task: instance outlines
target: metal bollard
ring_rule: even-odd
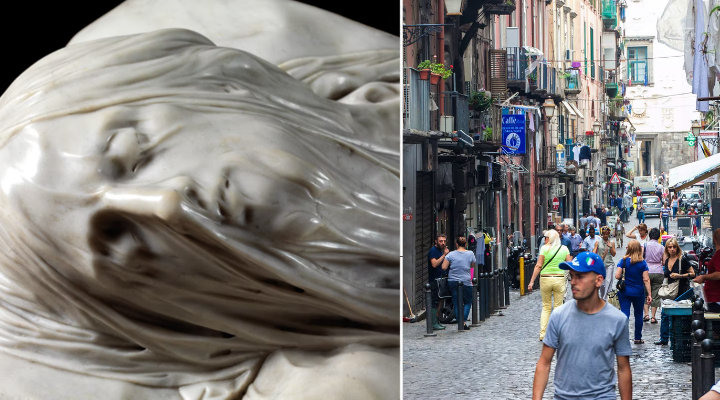
[[[504,274],[503,269],[497,270],[496,283],[496,290],[498,306],[498,316],[503,316],[502,310],[506,308],[504,302],[504,287],[503,283],[504,279]]]
[[[498,307],[499,309],[503,309],[505,308],[504,299],[504,269],[500,269],[499,271],[498,269],[497,287],[498,291]]]
[[[490,307],[489,312],[490,314],[494,313],[497,308],[496,304],[495,283],[495,272],[497,271],[494,271],[489,274],[489,285],[490,303],[489,301]]]
[[[487,273],[484,272],[479,275],[481,276],[480,283],[480,308],[479,306],[480,312],[480,320],[483,321],[487,318],[488,314],[487,309],[488,298],[487,279]]]
[[[432,307],[431,286],[429,283],[426,283],[425,287],[426,317],[426,332],[424,336],[426,337],[437,336],[433,331],[432,312]]]
[[[693,302],[692,307],[692,312],[693,320],[698,320],[702,322],[704,328],[705,324],[704,311],[704,302],[702,298],[698,298]]]
[[[458,282],[457,289],[457,300],[458,298],[457,305],[456,314],[457,318],[458,328],[459,332],[464,330],[464,307],[462,294],[463,292],[463,286],[464,286],[462,282]]]
[[[472,282],[473,283],[472,292],[472,308],[471,306],[472,313],[472,317],[471,325],[472,327],[479,326],[479,312],[478,307],[479,309],[478,296],[478,283],[479,281],[476,275]]]
[[[715,356],[712,352],[712,339],[706,338],[701,343],[702,350],[701,359],[701,366],[702,374],[701,387],[700,389],[703,394],[709,391],[715,383],[715,377],[714,364]]]
[[[510,304],[510,284],[511,286],[510,274],[507,268],[505,270],[505,276],[504,280],[505,284],[504,283],[505,305],[507,308]]]
[[[704,393],[700,393],[702,375],[701,372],[701,347],[700,343],[704,340],[706,335],[701,322],[698,320],[693,320],[691,325],[693,332],[693,343],[691,349],[691,370],[692,392],[692,399],[695,400],[699,399]]]

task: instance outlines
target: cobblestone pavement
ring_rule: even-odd
[[[518,290],[512,290],[510,304],[503,312],[504,316],[493,316],[468,331],[457,331],[457,325],[448,325],[445,331],[436,331],[437,337],[425,337],[425,322],[403,324],[403,387],[405,399],[531,399],[534,369],[543,345],[538,339],[541,304],[539,290],[521,297]],[[659,325],[646,322],[643,327],[644,345],[631,344],[633,354],[630,359],[633,376],[633,399],[671,400],[691,398],[690,364],[673,362],[670,346],[657,346],[652,343],[659,339]],[[555,361],[553,361],[550,378],[543,399],[552,399]],[[633,215],[625,227],[628,232],[637,222]],[[645,222],[651,227],[657,226],[658,218],[650,218]],[[615,257],[616,263],[624,254],[624,249],[620,249]],[[634,338],[634,323],[630,321],[630,338]],[[716,370],[716,377],[720,377],[720,370]]]

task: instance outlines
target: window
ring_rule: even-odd
[[[591,71],[591,78],[594,79],[596,74],[596,70],[594,60],[594,31],[592,27],[590,29],[590,49]]]
[[[629,76],[632,84],[641,84],[648,85],[647,46],[643,46],[641,47],[628,47],[628,58],[627,56]]]
[[[587,75],[587,26],[585,23],[583,26],[583,45],[584,65],[584,74]]]

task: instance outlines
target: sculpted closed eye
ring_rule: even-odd
[[[153,159],[151,154],[142,150],[143,145],[148,142],[147,135],[137,132],[132,128],[123,128],[113,133],[109,136],[104,149],[102,150],[103,156],[99,169],[100,173],[107,178],[111,180],[119,180],[124,178],[128,175],[137,172],[141,166]]]

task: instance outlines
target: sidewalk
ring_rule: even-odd
[[[542,347],[538,336],[541,307],[540,294],[537,290],[526,296],[519,296],[519,290],[511,291],[511,303],[502,316],[494,316],[469,331],[458,332],[456,325],[448,325],[445,331],[436,331],[437,337],[424,337],[425,322],[403,324],[403,392],[406,399],[531,399],[534,369]],[[690,363],[676,363],[672,361],[670,347],[653,345],[659,337],[659,324],[645,323],[643,329],[644,345],[631,344],[633,351],[630,361],[633,374],[633,399],[662,400],[687,399],[691,397]],[[550,378],[544,399],[552,399],[555,361],[553,361]],[[629,337],[633,337],[634,327],[631,319]],[[720,370],[716,370],[716,377],[720,377]]]

